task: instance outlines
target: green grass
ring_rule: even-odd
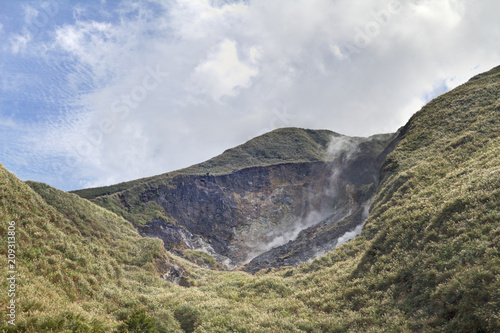
[[[128,313],[139,309],[152,311],[139,301],[141,294],[152,295],[168,291],[172,286],[158,277],[163,264],[172,262],[171,256],[164,251],[162,241],[140,237],[130,223],[112,213],[73,194],[69,194],[38,183],[24,184],[0,166],[0,254],[0,267],[7,268],[7,221],[16,221],[17,270],[16,291],[17,316],[15,328],[9,327],[4,320],[8,298],[7,293],[1,293],[0,304],[2,319],[0,331],[31,332],[56,332],[63,331],[88,332],[107,332],[118,325]],[[177,324],[172,313],[163,311],[163,316],[170,317],[174,328]],[[0,283],[1,290],[7,290],[7,281],[3,278]]]
[[[217,270],[224,270],[223,266],[216,261],[213,257],[208,254],[204,252],[193,250],[183,250],[182,253],[182,257],[202,267]]]
[[[18,327],[9,331],[30,332],[106,332],[129,325],[154,323],[157,332],[496,332],[500,331],[500,66],[434,100],[412,117],[403,130],[401,140],[384,165],[383,178],[373,202],[370,215],[360,236],[313,262],[294,268],[269,269],[252,276],[242,272],[229,272],[203,269],[164,252],[159,240],[140,238],[127,221],[81,198],[35,183],[30,183],[31,188],[0,167],[0,208],[1,234],[6,235],[6,221],[17,221],[19,249]],[[171,265],[182,266],[188,273],[189,287],[178,287],[159,278]],[[2,237],[0,267],[6,267],[6,238]],[[7,296],[3,291],[0,295],[0,311],[5,311]],[[6,280],[1,280],[0,289],[6,291]]]

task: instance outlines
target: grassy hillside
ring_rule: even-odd
[[[141,238],[129,222],[75,195],[66,193],[38,183],[25,184],[9,173],[0,164],[0,264],[5,276],[7,272],[7,236],[8,222],[15,221],[16,253],[16,327],[6,324],[6,307],[10,299],[7,294],[8,287],[7,280],[3,278],[0,283],[0,311],[2,319],[0,331],[5,332],[108,332],[119,325],[136,310],[150,312],[154,309],[173,333],[179,327],[170,310],[162,309],[153,296],[167,291],[173,286],[159,278],[159,274],[172,263],[169,255],[164,251],[162,242],[158,240]]]
[[[0,216],[2,235],[7,233],[6,221],[17,221],[19,247],[19,294],[16,301],[20,307],[17,332],[99,332],[141,321],[141,313],[133,315],[134,310],[143,310],[160,332],[500,332],[500,71],[498,67],[435,99],[414,116],[402,131],[399,144],[385,163],[383,177],[362,234],[336,250],[308,264],[293,268],[271,269],[252,276],[242,272],[222,272],[197,268],[164,253],[158,240],[141,239],[126,221],[74,195],[64,193],[39,184],[30,184],[39,194],[0,167]],[[187,287],[178,287],[159,279],[157,272],[166,268],[158,263],[163,260],[185,266],[189,273]],[[6,240],[3,236],[1,245],[2,257],[0,265],[6,267]],[[0,308],[5,312],[7,296],[2,291]],[[7,289],[4,279],[0,288]]]
[[[330,312],[343,316],[350,312],[354,317],[343,326],[352,329],[357,325],[365,327],[386,327],[386,321],[404,330],[421,331],[472,332],[496,332],[500,330],[500,144],[500,66],[431,101],[413,117],[403,130],[402,140],[386,161],[384,179],[372,204],[370,216],[360,237],[316,263],[313,282],[303,298]],[[342,287],[329,281],[329,275],[333,273],[329,261],[343,263],[348,269],[340,280]]]
[[[478,76],[454,90],[433,100],[412,118],[405,128],[403,137],[397,148],[387,159],[385,167],[386,177],[373,204],[369,220],[359,241],[368,245],[360,258],[360,262],[350,275],[353,280],[361,279],[358,288],[369,290],[370,299],[358,295],[360,303],[393,301],[393,307],[405,314],[411,330],[438,330],[443,328],[455,332],[492,332],[500,330],[500,165],[500,66],[489,72]],[[383,297],[376,296],[379,291]]]

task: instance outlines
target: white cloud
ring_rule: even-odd
[[[263,131],[283,126],[326,128],[348,135],[368,136],[376,133],[394,131],[405,123],[437,89],[436,85],[444,82],[451,89],[473,75],[497,65],[500,61],[500,31],[497,16],[500,4],[493,0],[474,2],[459,0],[401,2],[401,8],[395,11],[392,0],[368,0],[363,2],[318,0],[254,0],[215,5],[210,0],[180,0],[176,2],[158,2],[159,9],[152,10],[147,3],[123,3],[121,19],[108,22],[88,19],[89,15],[77,15],[75,23],[57,27],[53,44],[47,45],[47,56],[53,55],[55,64],[62,55],[76,64],[65,75],[65,89],[77,97],[63,118],[53,121],[49,131],[43,127],[37,135],[44,135],[44,141],[39,140],[36,149],[59,154],[73,154],[86,145],[90,147],[74,170],[76,180],[86,180],[78,186],[99,185],[161,173],[207,159]],[[11,47],[19,53],[29,41],[21,38]],[[156,86],[147,67],[163,73]],[[286,110],[286,117],[278,117],[275,110]],[[113,130],[106,130],[105,122],[112,124]],[[391,13],[384,20],[381,13]]]
[[[116,57],[120,55],[115,51],[119,44],[123,43],[122,47],[126,47],[124,36],[118,35],[116,29],[109,23],[104,23],[92,21],[88,22],[83,22],[79,21],[74,25],[66,25],[56,30],[54,47],[61,49],[77,59],[80,64],[91,69],[96,76],[96,79],[101,79],[108,74],[117,70],[115,66],[120,61],[112,61],[111,57]]]
[[[171,14],[169,18],[172,19],[172,27],[177,35],[187,40],[197,40],[209,38],[212,36],[216,38],[231,32],[235,25],[239,24],[248,12],[248,6],[242,2],[228,3],[222,6],[216,6],[212,5],[212,1],[202,0],[178,0],[174,6],[170,8]]]
[[[208,93],[214,100],[219,101],[222,96],[235,96],[237,93],[237,88],[245,88],[249,87],[252,78],[258,74],[257,70],[241,62],[238,57],[238,53],[235,41],[225,40],[218,45],[215,52],[209,54],[208,58],[194,69],[193,78],[194,84],[200,91]],[[255,48],[251,48],[251,61],[255,63],[257,61],[258,55]]]

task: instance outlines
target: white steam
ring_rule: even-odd
[[[358,147],[361,142],[369,140],[366,138],[357,137],[341,136],[335,136],[337,137],[332,137],[328,146],[326,152],[329,158],[335,159],[341,156],[341,154],[346,153],[346,159],[352,158],[354,154],[358,151]]]
[[[253,237],[247,237],[245,241],[249,251],[245,263],[249,262],[256,257],[274,248],[287,244],[288,242],[296,240],[300,233],[304,230],[322,223],[326,219],[335,217],[337,221],[341,221],[354,213],[356,207],[336,207],[335,201],[337,200],[340,178],[345,164],[353,159],[360,153],[359,144],[372,140],[374,138],[352,137],[340,135],[338,136],[332,136],[325,152],[327,161],[336,161],[329,177],[329,186],[323,188],[321,192],[308,191],[309,193],[305,201],[312,202],[320,196],[325,200],[331,200],[331,202],[327,202],[318,209],[309,212],[305,218],[300,218],[290,219],[290,217],[284,217],[277,225],[273,225],[267,221],[263,230],[261,229],[254,233]],[[364,223],[367,217],[371,200],[367,200],[362,206],[364,210],[362,216],[362,223],[358,225],[353,229],[348,231],[335,240],[317,249],[314,258],[327,253],[344,243],[352,239],[361,233]],[[263,219],[260,222],[262,228]]]
[[[337,241],[334,248],[336,248],[345,243],[353,239],[357,236],[360,235],[363,228],[365,222],[369,214],[369,210],[371,201],[371,198],[370,200],[366,202],[363,206],[362,223],[357,226],[352,230],[345,233],[337,239]]]
[[[335,248],[339,247],[341,245],[346,242],[351,240],[360,234],[362,230],[363,226],[363,224],[361,224],[357,226],[352,230],[345,233],[337,239],[337,244],[336,242]]]
[[[248,244],[252,249],[246,258],[245,263],[250,261],[259,255],[296,239],[300,233],[302,231],[319,223],[332,214],[330,212],[311,211],[306,218],[296,220],[290,224],[286,224],[280,223],[280,226],[266,233],[264,237],[266,241],[256,242],[253,244]]]
[[[330,186],[323,189],[321,193],[317,193],[310,191],[305,201],[311,202],[315,201],[315,197],[320,196],[332,202],[323,206],[328,208],[310,211],[305,218],[301,218],[290,221],[286,218],[263,235],[261,231],[260,237],[254,238],[253,241],[247,242],[247,246],[251,249],[245,262],[249,262],[254,258],[263,253],[297,239],[301,231],[314,226],[335,214],[345,213],[345,210],[341,209],[334,210],[332,203],[336,200],[339,176],[341,175],[341,166],[332,170],[329,179]],[[358,147],[360,143],[370,139],[367,138],[353,137],[340,135],[338,136],[332,136],[325,152],[327,156],[327,160],[333,161],[341,157],[344,163],[354,157],[358,151]],[[340,219],[347,217],[350,213]]]

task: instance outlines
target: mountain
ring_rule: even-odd
[[[251,262],[243,268],[251,273],[263,268],[293,265],[308,261],[333,249],[339,237],[360,227],[367,215],[367,207],[378,183],[380,168],[388,152],[384,150],[395,136],[391,134],[377,135],[369,138],[349,137],[325,130],[308,130],[296,128],[284,128],[259,136],[208,161],[180,171],[115,186],[74,192],[122,216],[132,222],[143,236],[163,239],[166,249],[186,258],[193,258],[193,250],[207,253],[226,269],[234,269]],[[286,244],[286,250],[278,256],[275,248]]]
[[[254,274],[222,270],[204,253],[191,250],[189,256],[198,266],[164,249],[169,246],[160,240],[140,236],[135,229],[147,224],[151,211],[157,210],[158,220],[169,218],[162,207],[139,205],[129,211],[109,200],[108,205],[134,221],[130,221],[83,198],[37,183],[24,183],[0,166],[0,227],[4,236],[0,241],[0,265],[7,268],[8,220],[16,224],[16,326],[1,321],[0,332],[327,332],[499,332],[500,326],[500,66],[436,98],[414,115],[385,149],[378,146],[374,163],[381,163],[378,179],[368,186],[373,189],[368,216],[359,236],[312,261],[297,266],[261,269]],[[142,201],[132,195],[142,193],[142,186],[164,182],[167,189],[170,183],[161,175],[146,182],[142,180],[84,192],[95,201],[127,193],[123,198],[131,207]],[[264,168],[282,178],[281,164],[298,168],[319,164],[328,165],[349,161],[348,150],[343,150],[344,160],[333,157],[265,164],[266,158],[249,167],[234,168],[236,175],[253,167],[255,175]],[[167,177],[206,177],[231,177],[233,169],[207,175],[200,166],[197,171],[180,171]],[[10,284],[6,278],[0,281],[0,314],[7,319]],[[328,234],[320,225],[332,217],[328,215],[316,228],[302,230],[303,235],[314,235],[315,230]],[[327,140],[312,140],[328,152],[331,132],[325,132]],[[309,173],[298,170],[291,179],[304,180]],[[279,257],[287,251],[286,243],[274,249]],[[302,237],[300,231],[294,241],[300,245]],[[196,188],[185,182],[186,190]]]

